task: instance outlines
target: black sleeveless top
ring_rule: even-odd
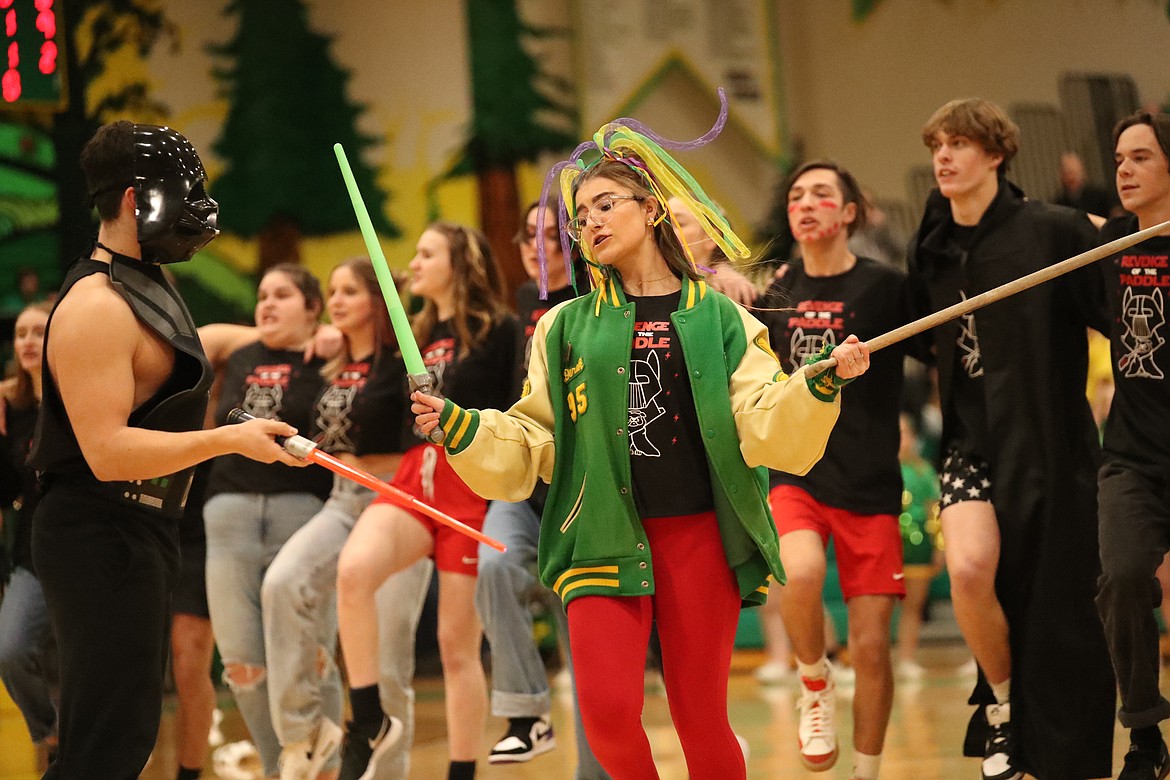
[[[175,349],[175,363],[171,374],[157,392],[129,415],[128,426],[176,433],[201,429],[213,375],[187,307],[157,266],[117,257],[109,264],[84,257],[71,264],[61,289],[57,306],[79,280],[95,273],[108,274],[115,289],[123,296],[139,320]],[[49,367],[47,350],[42,367],[43,399],[28,463],[39,472],[47,490],[58,480],[80,484],[122,503],[177,519],[182,513],[194,468],[150,480],[103,482],[97,480],[84,458]],[[52,312],[45,330],[46,346],[52,323]]]

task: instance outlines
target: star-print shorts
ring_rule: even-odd
[[[982,501],[991,502],[993,498],[992,483],[990,477],[991,471],[989,463],[980,457],[965,455],[956,449],[952,448],[947,450],[940,476],[940,508],[944,509],[953,504],[965,501]]]

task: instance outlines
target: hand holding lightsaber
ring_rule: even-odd
[[[378,493],[400,507],[421,512],[428,517],[502,553],[506,551],[506,547],[501,543],[485,535],[481,532],[420,501],[416,498],[359,468],[352,466],[320,450],[314,441],[299,435],[293,435],[287,437],[277,436],[276,441],[288,452],[298,458],[317,464]],[[227,422],[232,424],[257,419],[252,415],[239,408],[234,408],[227,414]]]
[[[340,143],[335,143],[333,148],[352,203],[375,274],[389,313],[392,326],[405,362],[411,393],[418,390],[432,396],[435,390],[433,378],[426,369],[391,274],[343,147]],[[429,438],[434,443],[441,444],[444,437],[443,429],[436,429]]]
[[[1133,246],[1145,240],[1170,230],[1170,220],[1120,238],[977,295],[871,339],[865,343],[871,353],[954,319],[1075,270]],[[831,357],[811,364],[809,374],[815,376],[837,365],[837,360]]]

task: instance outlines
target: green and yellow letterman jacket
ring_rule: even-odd
[[[538,478],[551,483],[540,535],[538,562],[541,580],[566,603],[581,595],[631,596],[655,593],[653,560],[633,497],[627,425],[634,308],[611,278],[591,293],[553,307],[536,325],[524,395],[510,410],[463,410],[448,399],[440,419],[450,464],[470,488],[485,498],[519,502],[531,493]],[[783,583],[777,535],[767,501],[767,467],[804,474],[821,458],[841,407],[830,384],[807,382],[804,368],[791,377],[784,375],[769,345],[766,327],[740,306],[700,281],[684,280],[678,309],[672,316],[686,364],[708,462],[718,522],[728,564],[735,574],[744,602],[758,604],[766,600],[768,575]]]

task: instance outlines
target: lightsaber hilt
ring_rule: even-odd
[[[317,444],[308,438],[298,435],[290,436],[276,436],[274,440],[288,452],[301,460],[308,459],[310,453],[317,448]],[[235,424],[257,419],[255,416],[237,407],[229,411],[225,419],[228,424]]]
[[[436,393],[434,387],[434,377],[428,372],[425,371],[419,374],[408,374],[408,379],[410,390],[412,394],[416,391],[420,391],[425,394],[434,396]],[[440,426],[436,426],[427,437],[428,440],[437,445],[441,445],[445,439],[445,433]]]

